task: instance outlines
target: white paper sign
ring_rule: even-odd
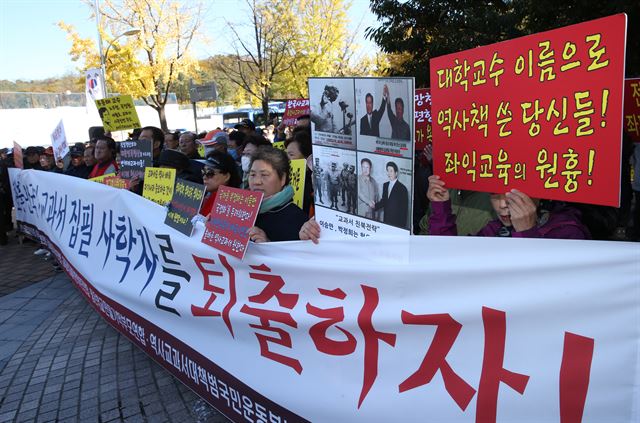
[[[51,134],[51,140],[53,148],[54,156],[55,160],[63,159],[69,152],[69,147],[67,142],[66,135],[62,119]]]

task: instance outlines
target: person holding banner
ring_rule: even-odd
[[[229,154],[218,151],[212,151],[207,156],[202,172],[202,177],[206,192],[199,214],[206,217],[210,213],[216,197],[219,186],[230,186],[235,188],[239,187],[241,180],[234,160]]]
[[[290,165],[288,157],[284,151],[269,146],[259,148],[251,163],[248,182],[250,190],[263,192],[264,195],[255,225],[249,231],[250,240],[257,243],[275,241],[290,241],[299,239],[299,231],[307,219],[307,215],[291,201],[295,192],[289,184]]]
[[[114,140],[107,136],[103,136],[97,140],[94,151],[94,155],[97,162],[89,175],[89,179],[108,174],[115,173],[118,171],[118,166],[115,160],[116,144]]]
[[[588,229],[580,220],[581,214],[577,209],[556,202],[550,210],[544,210],[539,207],[540,201],[529,197],[523,192],[513,189],[505,194],[491,193],[491,203],[498,218],[491,221],[475,235],[477,236],[494,237],[534,238],[572,239],[591,239],[591,235]],[[444,183],[438,175],[431,175],[429,179],[428,197],[431,202],[431,214],[429,218],[429,235],[457,235],[456,216],[452,214],[449,192]]]

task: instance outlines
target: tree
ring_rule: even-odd
[[[553,0],[495,0],[487,2],[476,2],[472,0],[413,0],[401,3],[397,0],[371,0],[371,9],[381,23],[380,27],[367,29],[367,36],[378,44],[385,53],[399,54],[400,60],[392,64],[389,70],[391,75],[415,75],[417,86],[429,86],[429,59],[459,51],[614,14],[625,11],[629,16],[627,51],[627,75],[639,74],[640,69],[640,58],[637,53],[640,49],[640,32],[634,29],[639,25],[640,12],[636,0],[621,0],[614,2],[603,2],[592,0],[579,0],[564,2]]]
[[[101,22],[100,29],[105,45],[113,41],[107,34],[106,27],[113,34],[121,34],[133,28],[140,28],[140,33],[134,37],[127,38],[125,44],[113,44],[106,59],[106,85],[109,90],[129,94],[142,100],[157,111],[162,130],[167,130],[165,111],[169,93],[178,78],[187,78],[195,73],[198,63],[189,54],[193,41],[198,38],[202,22],[202,3],[186,5],[174,0],[105,0],[100,9]],[[82,39],[71,25],[60,22],[59,26],[67,32],[72,42],[71,52],[72,60],[83,61],[82,70],[99,66],[100,62],[95,43],[90,39]]]

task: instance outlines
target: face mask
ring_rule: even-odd
[[[249,156],[242,156],[241,159],[241,164],[243,172],[248,172],[249,170],[251,159]]]
[[[233,158],[235,160],[239,159],[238,158],[238,154],[236,150],[234,149],[229,149],[228,152]]]

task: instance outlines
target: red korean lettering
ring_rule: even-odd
[[[559,395],[560,401],[560,421],[563,423],[581,422],[584,410],[585,403],[589,385],[590,373],[594,350],[594,339],[567,332],[565,332],[564,343],[559,385],[560,391]]]
[[[430,383],[438,370],[441,372],[446,390],[461,410],[465,410],[477,391],[460,377],[451,367],[446,358],[463,326],[448,314],[434,314],[416,315],[402,310],[401,315],[403,324],[437,326],[432,342],[418,369],[408,378],[399,385],[399,392],[404,392],[426,384]]]
[[[354,352],[357,344],[355,337],[349,332],[339,326],[335,327],[345,335],[346,339],[341,341],[332,339],[327,336],[327,330],[332,326],[344,321],[344,307],[338,307],[326,309],[321,309],[312,305],[308,302],[306,308],[308,313],[316,317],[327,319],[313,325],[309,330],[310,337],[319,351],[329,355],[348,355]],[[340,288],[330,290],[319,288],[318,291],[322,295],[342,300],[346,299],[346,294]]]
[[[285,312],[252,307],[244,304],[240,312],[260,318],[260,324],[250,324],[250,327],[274,333],[277,336],[270,336],[256,332],[255,334],[260,346],[260,351],[262,356],[291,368],[300,375],[303,369],[299,360],[269,350],[270,342],[288,348],[292,348],[292,340],[290,335],[286,330],[271,325],[270,322],[277,322],[297,329],[297,323],[289,313]],[[260,293],[249,297],[249,301],[261,304],[267,303],[270,299],[275,298],[280,306],[291,310],[297,303],[299,295],[281,292],[286,282],[280,276],[267,273],[251,272],[249,275],[251,279],[268,283]],[[254,270],[261,272],[271,272],[270,268],[264,264],[257,266],[249,266]]]
[[[522,395],[525,391],[529,376],[509,371],[503,367],[504,359],[506,335],[506,313],[487,307],[482,307],[482,315],[485,335],[482,371],[478,389],[476,416],[476,422],[496,422],[499,385],[503,382]]]
[[[364,296],[364,304],[358,316],[358,325],[364,336],[365,349],[364,354],[364,368],[363,385],[359,399],[358,406],[359,409],[374,383],[378,372],[378,359],[379,347],[378,342],[382,341],[395,348],[396,334],[382,332],[378,331],[373,327],[372,318],[379,301],[378,289],[361,284]]]

